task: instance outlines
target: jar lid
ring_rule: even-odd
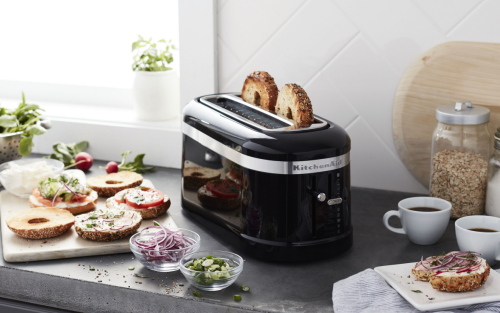
[[[466,125],[474,125],[489,122],[490,118],[490,110],[487,108],[475,105],[473,106],[470,101],[459,101],[454,104],[449,104],[440,106],[436,108],[436,119],[440,122],[451,124]]]

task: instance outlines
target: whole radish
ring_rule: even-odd
[[[115,173],[119,172],[118,171],[118,164],[116,162],[112,161],[106,165],[105,169],[108,174]]]
[[[93,159],[91,155],[85,152],[81,152],[76,155],[75,160],[76,168],[81,170],[83,171],[87,171],[92,167],[93,163]]]

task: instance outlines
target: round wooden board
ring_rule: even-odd
[[[486,107],[492,111],[489,126],[491,138],[500,124],[500,44],[465,42],[448,42],[433,47],[418,58],[406,72],[397,90],[393,111],[393,134],[396,147],[403,162],[416,179],[426,187],[429,187],[432,135],[437,123],[435,116],[436,107],[458,101],[470,100],[474,104]]]

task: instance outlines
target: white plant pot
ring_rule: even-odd
[[[133,87],[134,108],[136,112],[138,119],[152,121],[156,121],[172,119],[178,116],[180,112],[180,87],[179,78],[176,71],[171,70],[169,71],[150,72],[142,71],[135,71],[135,77]]]

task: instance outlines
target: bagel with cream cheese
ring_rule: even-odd
[[[490,271],[490,267],[486,260],[480,257],[478,253],[472,252],[461,252],[456,251],[446,254],[429,257],[418,262],[412,270],[412,274],[419,280],[429,282],[433,288],[441,291],[458,292],[475,290],[485,284],[489,276]]]
[[[112,241],[127,237],[130,235],[135,233],[140,226],[142,221],[142,218],[140,214],[132,211],[112,209],[106,209],[104,210],[97,210],[93,212],[77,216],[75,223],[75,230],[80,237],[84,239],[96,241]]]
[[[73,214],[77,214],[87,212],[93,210],[97,204],[98,194],[90,188],[87,187],[79,183],[78,179],[61,175],[55,178],[50,177],[40,182],[37,187],[33,189],[32,194],[29,198],[29,204],[31,208],[42,207],[54,207],[60,209],[66,210]]]
[[[141,215],[143,219],[152,219],[165,213],[169,208],[171,204],[169,197],[165,195],[160,191],[152,188],[140,186],[141,187],[132,188],[124,190],[118,193],[113,197],[106,199],[106,207],[110,209],[126,210],[135,212]]]

